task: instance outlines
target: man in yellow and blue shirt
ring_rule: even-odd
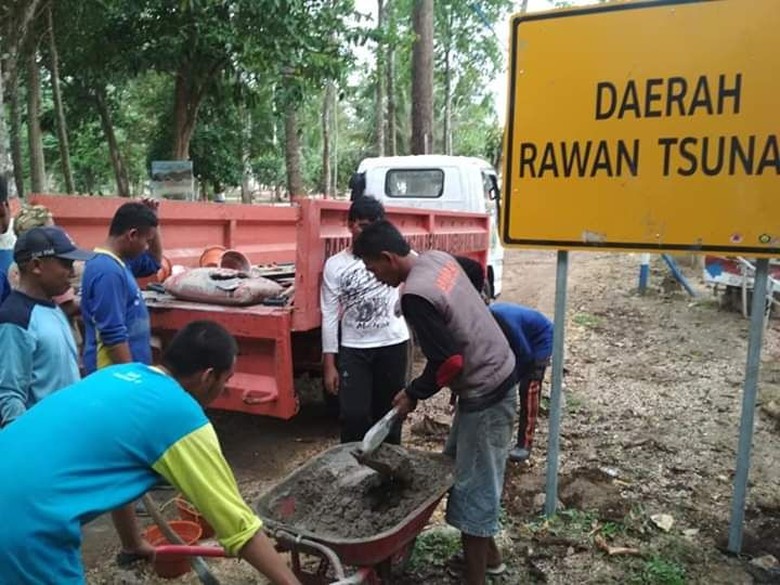
[[[0,518],[0,583],[85,584],[80,552],[82,524],[137,499],[164,477],[192,502],[215,529],[219,540],[229,554],[242,557],[276,584],[299,584],[262,530],[262,522],[242,500],[233,475],[222,454],[216,435],[202,408],[219,395],[232,374],[237,352],[235,340],[220,326],[210,321],[195,321],[183,328],[167,347],[160,369],[136,363],[106,367],[81,381],[55,393],[0,433],[0,478]],[[133,517],[117,528],[136,543],[138,551],[146,547]]]

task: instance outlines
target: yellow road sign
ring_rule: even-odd
[[[684,250],[741,253],[755,256],[780,254],[780,149],[777,141],[780,122],[780,75],[774,67],[780,48],[780,0],[662,0],[653,2],[612,3],[589,8],[514,16],[512,23],[509,99],[504,169],[503,239],[508,246],[640,250]]]

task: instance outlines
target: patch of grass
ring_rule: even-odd
[[[629,582],[633,585],[686,585],[686,575],[685,570],[681,565],[674,561],[655,556],[646,561],[638,574],[634,575]]]
[[[607,539],[612,539],[618,535],[622,535],[626,533],[626,527],[621,523],[611,522],[607,522],[600,528],[599,532]]]
[[[600,326],[602,322],[601,318],[595,315],[588,313],[578,313],[573,316],[573,321],[576,325],[587,328],[594,329]]]
[[[572,391],[568,390],[562,396],[562,410],[571,414],[578,414],[586,410],[586,404],[583,398],[575,394]],[[541,414],[548,414],[550,411],[550,406],[551,402],[549,396],[541,396],[539,409]]]
[[[502,504],[499,509],[499,524],[502,526],[510,526],[513,524],[513,520],[511,516]]]
[[[436,565],[442,565],[455,554],[461,550],[461,544],[459,535],[457,531],[452,531],[438,530],[434,529],[423,533],[417,538],[413,552],[409,564],[409,568],[413,570],[417,570]]]
[[[566,397],[566,403],[565,408],[569,413],[576,414],[583,410],[585,405],[583,400],[574,393],[572,392],[567,392]]]
[[[591,533],[597,525],[598,517],[596,512],[573,509],[566,509],[559,512],[551,518],[545,518],[543,517],[536,521],[527,524],[526,526],[531,533],[539,535],[548,534],[546,535],[565,537],[578,540]]]

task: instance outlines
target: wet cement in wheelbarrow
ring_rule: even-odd
[[[335,457],[325,460],[323,465],[316,465],[302,469],[269,501],[270,517],[298,530],[336,539],[357,539],[370,537],[394,528],[428,499],[445,491],[452,481],[453,460],[441,454],[407,450],[389,445],[382,445],[374,456],[380,459],[387,458],[397,462],[400,450],[409,463],[406,468],[408,481],[392,481],[373,470],[357,462],[348,450],[338,453]],[[281,512],[287,506],[286,514]]]

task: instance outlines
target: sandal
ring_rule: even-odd
[[[462,552],[459,552],[452,556],[446,563],[447,569],[456,576],[462,574],[465,570],[465,559]],[[498,576],[503,575],[507,569],[505,562],[501,562],[497,565],[493,566],[487,566],[486,571],[486,575],[491,576]]]

